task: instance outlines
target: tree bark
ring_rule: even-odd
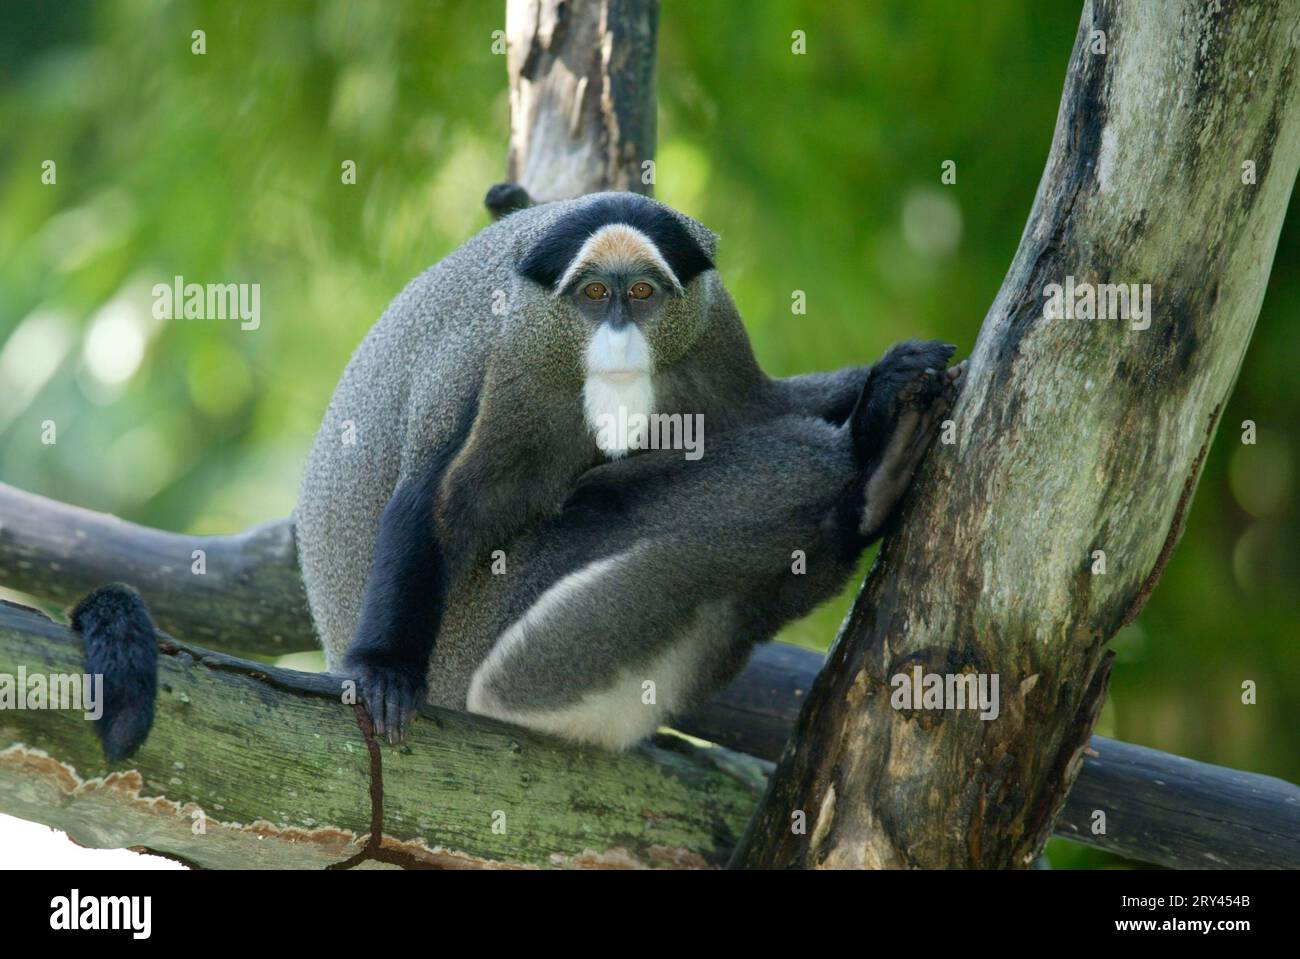
[[[956,443],[933,447],[908,499],[904,520],[886,543],[820,675],[735,863],[745,867],[1023,867],[1038,857],[1077,774],[1111,669],[1105,642],[1141,610],[1176,542],[1211,439],[1253,330],[1300,157],[1296,61],[1300,6],[1287,3],[1205,5],[1190,1],[1099,0],[1085,5],[1046,169],[1019,250],[978,337],[963,395],[955,409]],[[925,672],[997,674],[1002,710],[994,722],[969,711],[893,708],[891,679],[920,665]],[[1151,283],[1150,328],[1118,320],[1043,318],[1050,284]],[[807,817],[806,835],[791,827],[800,811]]]
[[[652,194],[653,178],[643,165],[654,158],[656,130],[655,70],[658,12],[658,0],[507,0],[508,65],[511,95],[511,136],[506,178],[524,187],[535,202],[569,198],[607,189]]]
[[[1300,869],[1300,787],[1274,777],[1215,766],[1156,750],[1094,735],[1089,741],[1077,779],[1054,826],[1054,835],[1141,861],[1170,868],[1229,869]],[[779,759],[824,659],[813,651],[775,642],[759,648],[741,675],[694,714],[673,724],[684,733],[765,760]]]

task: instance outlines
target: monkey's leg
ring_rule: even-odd
[[[468,709],[570,739],[619,749],[632,744],[724,682],[741,665],[751,646],[836,593],[852,572],[865,542],[857,528],[862,508],[862,463],[848,425],[835,427],[815,417],[785,415],[725,434],[704,458],[694,463],[673,452],[653,452],[596,467],[582,478],[559,517],[524,535],[514,549],[526,559],[502,582],[500,632],[468,684]]]
[[[738,630],[734,607],[726,597],[683,579],[681,565],[695,561],[661,540],[644,539],[628,548],[588,561],[586,551],[573,551],[571,571],[552,584],[503,632],[472,678],[466,701],[468,710],[576,741],[620,750],[634,744],[691,702],[726,655]]]
[[[940,423],[955,400],[966,370],[966,360],[950,369],[944,368],[955,347],[936,341],[921,343],[908,341],[892,348],[873,368],[852,415],[850,426],[854,444],[863,463],[860,532],[870,541],[878,537],[929,446]]]

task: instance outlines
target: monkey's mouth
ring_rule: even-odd
[[[623,369],[616,369],[592,371],[592,375],[596,376],[609,381],[617,383],[623,383],[632,381],[646,374],[646,370],[634,368],[627,368]]]

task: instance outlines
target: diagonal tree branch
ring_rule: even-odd
[[[904,522],[886,544],[802,712],[796,731],[735,862],[744,866],[1016,867],[1037,858],[1078,772],[1110,671],[1104,643],[1142,607],[1181,531],[1182,517],[1255,323],[1300,158],[1300,80],[1296,68],[1300,5],[1281,3],[1205,5],[1189,1],[1098,0],[1085,5],[1047,166],[1019,250],[977,341],[964,394],[955,410],[958,442],[934,447],[913,490]],[[998,675],[1002,710],[993,722],[966,711],[894,708],[895,678],[919,666],[927,673]],[[1151,284],[1150,321],[1043,317],[1052,284]],[[807,835],[790,830],[796,810],[808,816]]]

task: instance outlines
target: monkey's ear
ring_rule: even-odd
[[[573,252],[569,247],[553,242],[552,236],[549,232],[533,245],[518,264],[517,271],[520,275],[554,293],[558,292],[556,287],[559,280],[569,266]]]
[[[691,218],[681,214],[677,214],[691,238],[698,246],[712,266],[716,258],[718,235],[700,223]]]

